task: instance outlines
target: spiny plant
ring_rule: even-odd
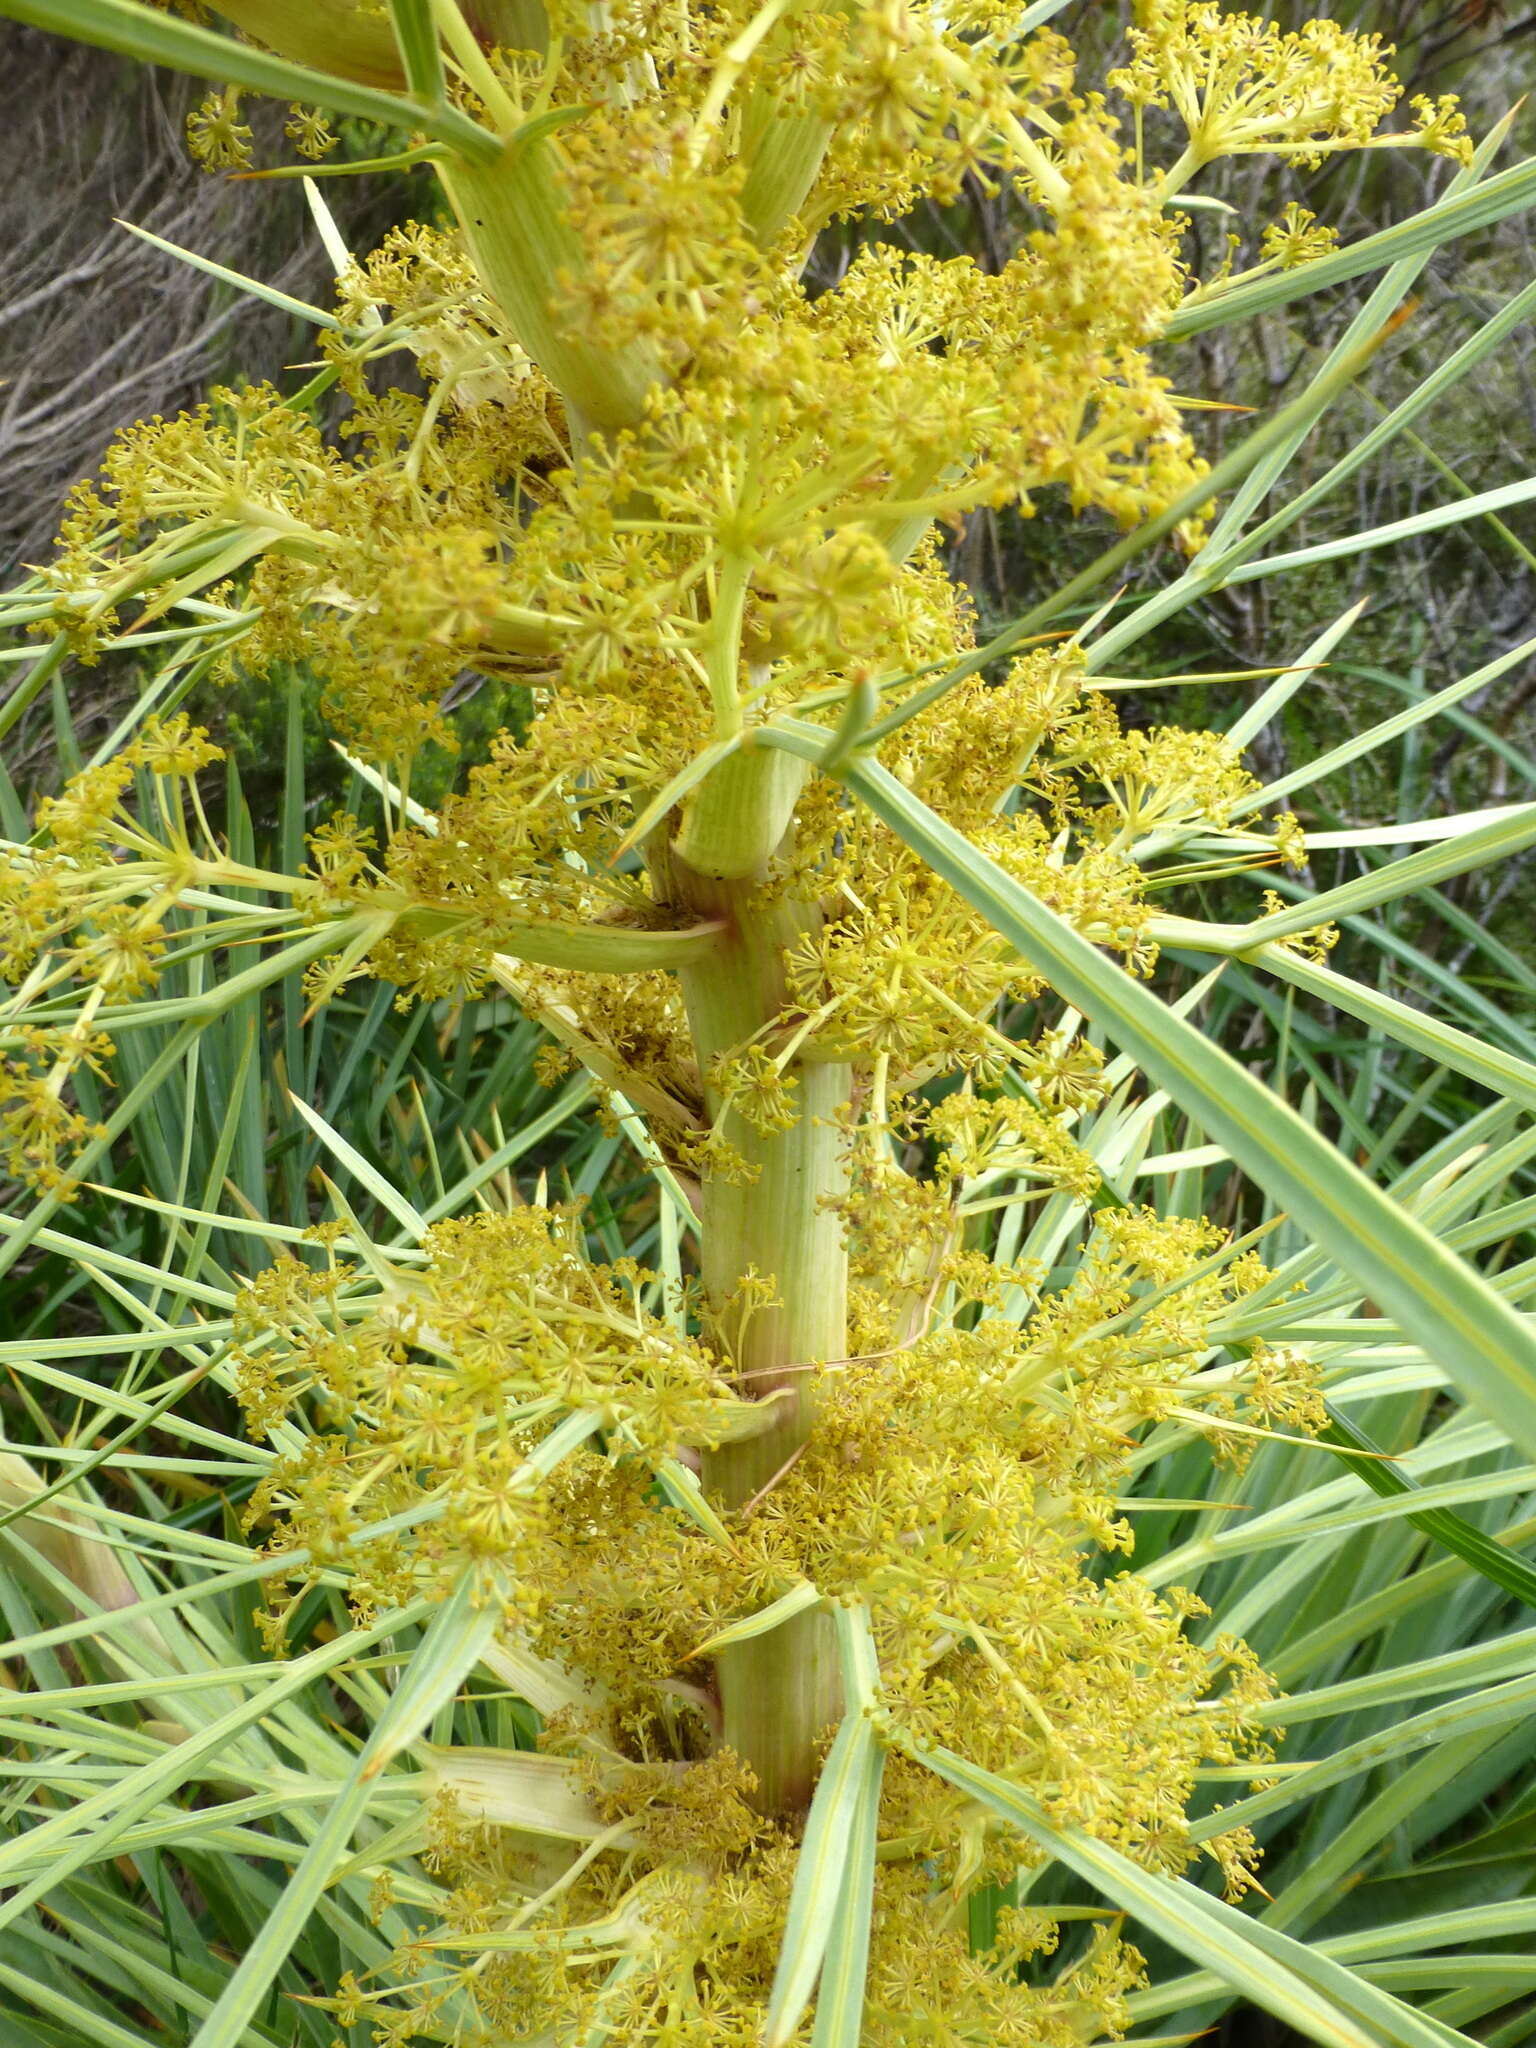
[[[1277,1703],[1259,1660],[1193,1593],[1136,1576],[1121,1489],[1155,1451],[1202,1436],[1225,1448],[1331,1429],[1314,1353],[1270,1338],[1298,1280],[1200,1216],[1157,1212],[1125,1193],[1136,1064],[1330,1250],[1351,1313],[1366,1292],[1526,1449],[1536,1444],[1536,1344],[1510,1301],[1144,986],[1164,944],[1235,954],[1401,1032],[1486,1088],[1536,1100],[1528,1064],[1330,973],[1327,923],[1536,837],[1530,808],[1446,823],[1423,855],[1235,927],[1164,913],[1171,887],[1305,863],[1302,829],[1242,765],[1241,745],[1343,638],[1347,617],[1285,665],[1233,735],[1121,726],[1116,657],[1207,589],[1301,558],[1258,554],[1287,516],[1253,517],[1324,407],[1359,372],[1437,241],[1526,203],[1531,168],[1491,176],[1450,101],[1417,101],[1401,126],[1385,50],[1322,19],[1293,32],[1190,0],[1150,0],[1105,91],[1089,90],[1037,5],[565,9],[524,0],[241,0],[220,10],[250,41],[122,0],[6,0],[4,12],[212,77],[192,145],[215,168],[246,163],[242,89],[291,96],[299,147],[323,157],[327,111],[406,126],[453,212],[353,262],[314,198],[340,272],[306,384],[222,390],[196,412],[132,428],[70,502],[58,553],[9,608],[50,637],[8,716],[75,657],[158,643],[174,658],[125,731],[39,808],[3,866],[9,1169],[37,1196],[2,1257],[59,1239],[70,1198],[224,1009],[302,970],[311,1014],[367,975],[462,1018],[495,989],[546,1031],[545,1079],[578,1065],[655,1178],[654,1262],[594,1241],[579,1202],[511,1199],[427,1215],[301,1102],[333,1162],[400,1227],[393,1244],[327,1179],[328,1215],[254,1225],[280,1252],[246,1285],[207,1264],[214,1213],[160,1199],[192,1244],[172,1317],[125,1285],[161,1343],[235,1391],[259,1443],[261,1645],[282,1694],[331,1672],[352,1710],[315,1748],[328,1805],[252,1950],[203,2007],[198,2048],[250,2039],[284,1958],[332,1886],[368,1867],[380,1930],[366,1968],[317,1987],[327,2024],[395,2043],[1076,2042],[1125,2034],[1144,1963],[1115,1916],[1030,1892],[1052,1860],[1321,2041],[1444,2041],[1447,2031],[1200,1888],[1202,1858],[1237,1901],[1257,1882],[1251,1823],[1210,1813],[1206,1784],[1267,1784]],[[226,1789],[271,1777],[245,1740],[274,1698],[226,1684],[194,1622],[155,1610],[111,1631],[108,1659],[148,1699],[131,1786],[35,1818],[0,1861],[29,1876],[0,1913],[11,1920],[89,1860],[93,1821],[208,1772]],[[179,705],[211,669],[257,675],[309,663],[371,803],[321,821],[276,869],[219,836],[199,783],[218,751]],[[1185,187],[1226,154],[1435,149],[1457,166],[1442,203],[1355,250],[1294,208],[1202,282],[1182,258]],[[1384,279],[1305,394],[1210,471],[1152,345],[1378,268]],[[946,522],[1051,492],[1125,530],[1095,566],[982,648],[940,545]],[[1001,273],[903,251],[877,230],[969,180],[1014,181],[1039,221]],[[77,1519],[22,1465],[3,1480],[42,1592],[136,1612]],[[454,734],[442,703],[464,670],[523,683],[531,715],[430,814],[412,781]],[[519,1705],[512,1747],[431,1742],[458,1687],[483,1666]],[[818,231],[853,219],[871,232],[835,286],[801,282]],[[1112,579],[1162,540],[1188,559],[1166,588],[1127,606]],[[352,1619],[302,1658],[285,1647],[316,1594],[343,1587]],[[137,1032],[160,1042],[113,1109],[99,1094]],[[390,1692],[364,1653],[391,1636],[416,1644]],[[322,432],[317,401],[340,391],[342,434]]]

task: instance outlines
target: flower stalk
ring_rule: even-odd
[[[724,1510],[751,1515],[805,1449],[815,1425],[818,1367],[847,1355],[847,1250],[840,1208],[847,1191],[846,1137],[853,1080],[850,1062],[798,1058],[787,1063],[781,1081],[795,1095],[797,1115],[787,1128],[762,1129],[709,1085],[704,1100],[722,1146],[734,1156],[729,1171],[705,1177],[700,1196],[700,1275],[705,1303],[737,1383],[752,1399],[773,1404],[776,1420],[759,1435],[705,1454],[705,1488]],[[785,1012],[785,955],[820,923],[817,907],[785,898],[763,902],[771,862],[792,829],[786,817],[804,772],[785,778],[774,753],[755,749],[732,757],[703,784],[686,844],[712,871],[691,865],[675,846],[657,854],[658,885],[665,896],[724,927],[710,958],[678,975],[695,1050],[703,1073],[744,1046],[760,1044]],[[801,1812],[809,1801],[821,1747],[840,1707],[836,1637],[829,1616],[814,1612],[795,1617],[780,1630],[724,1648],[714,1665],[723,1740],[753,1771],[760,1810],[781,1816]]]

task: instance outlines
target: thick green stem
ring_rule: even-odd
[[[735,824],[733,868],[758,835],[751,869],[726,877],[701,873],[671,849],[657,860],[658,880],[676,906],[724,922],[714,955],[679,971],[710,1110],[745,1172],[707,1175],[701,1193],[701,1277],[707,1301],[744,1392],[777,1402],[776,1421],[758,1437],[721,1447],[704,1460],[705,1487],[722,1507],[749,1515],[805,1446],[813,1426],[818,1365],[847,1355],[847,1266],[842,1217],[832,1205],[847,1191],[844,1114],[851,1089],[851,1068],[835,1061],[791,1062],[797,1118],[788,1130],[764,1131],[723,1103],[708,1077],[716,1057],[742,1048],[785,1009],[784,951],[818,922],[817,907],[763,892],[770,856],[787,823],[783,783],[764,756],[747,753],[747,772],[729,778],[729,807]],[[767,1636],[725,1649],[716,1663],[725,1740],[756,1772],[763,1811],[788,1815],[804,1809],[813,1787],[823,1738],[840,1711],[836,1634],[826,1615],[810,1613]],[[752,1275],[772,1290],[765,1302],[741,1294]],[[706,811],[703,838],[717,837]]]
[[[752,141],[744,153],[748,168],[741,199],[743,217],[760,246],[770,247],[797,213],[815,185],[834,127],[812,115],[789,115],[778,109],[766,88],[758,87],[749,97],[744,117]]]
[[[406,82],[389,18],[360,4],[360,0],[218,0],[217,11],[275,52],[321,71],[371,86],[400,91]]]
[[[589,266],[585,250],[565,215],[556,155],[547,137],[512,139],[493,163],[476,165],[455,157],[437,167],[480,277],[504,313],[517,339],[564,398],[578,430],[632,426],[640,418],[646,393],[660,378],[660,364],[653,352],[639,342],[618,350],[592,342],[589,317],[560,305],[561,272],[579,280]]]
[[[775,755],[770,750],[745,748],[717,765],[685,808],[673,849],[674,859],[707,881],[747,881],[755,891],[765,866],[764,842],[771,851],[789,829],[806,773],[806,763],[783,754],[778,757],[787,767],[774,765]]]

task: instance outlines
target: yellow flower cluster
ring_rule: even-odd
[[[1414,99],[1415,127],[1386,136],[1377,131],[1401,98],[1401,88],[1388,69],[1389,52],[1378,35],[1361,35],[1329,19],[1312,19],[1291,33],[1258,15],[1231,12],[1209,0],[1138,0],[1130,64],[1111,76],[1110,83],[1138,108],[1172,108],[1188,132],[1188,148],[1169,183],[1174,190],[1185,174],[1223,156],[1259,152],[1287,157],[1311,167],[1338,149],[1414,145],[1466,160],[1471,146],[1454,100]]]
[[[205,732],[181,716],[151,721],[113,757],[74,776],[58,796],[41,800],[36,819],[45,844],[0,846],[0,974],[18,991],[0,1031],[0,1147],[11,1174],[65,1200],[73,1193],[69,1162],[82,1147],[105,1136],[104,1128],[70,1104],[70,1083],[81,1069],[106,1082],[116,1047],[101,1019],[152,990],[166,961],[171,910],[197,875],[193,836],[212,844],[196,789],[197,771],[219,756]],[[157,803],[147,830],[125,801],[140,774],[153,780]]]
[[[401,2040],[466,1997],[487,2042],[534,2022],[578,2030],[600,2012],[620,2041],[749,2042],[761,2026],[793,1863],[793,1834],[751,1809],[752,1773],[718,1743],[709,1638],[799,1584],[868,1605],[881,1655],[883,1726],[913,1741],[948,1744],[1027,1787],[1053,1812],[1174,1873],[1193,1857],[1182,1818],[1200,1768],[1267,1762],[1258,1708],[1270,1688],[1240,1643],[1192,1641],[1198,1601],[1090,1570],[1082,1539],[1129,1544],[1112,1496],[1140,1424],[1207,1397],[1225,1414],[1244,1383],[1201,1371],[1215,1319],[1268,1276],[1251,1254],[1232,1258],[1213,1227],[1127,1211],[1103,1213],[1067,1293],[1044,1297],[1030,1276],[951,1262],[916,1340],[828,1373],[814,1438],[778,1483],[711,1530],[689,1514],[679,1463],[760,1416],[721,1380],[707,1343],[678,1335],[639,1305],[654,1276],[585,1259],[578,1211],[523,1209],[433,1229],[422,1261],[357,1270],[324,1251],[281,1262],[249,1287],[238,1310],[242,1392],[256,1427],[307,1401],[321,1426],[305,1452],[276,1468],[255,1506],[319,1568],[346,1561],[359,1602],[405,1598],[473,1569],[516,1626],[520,1644],[574,1702],[550,1721],[542,1746],[592,1799],[612,1846],[559,1881],[534,1838],[449,1808],[439,1816],[438,1863],[453,1885],[416,1989],[366,2006],[381,2040]],[[1112,2032],[1138,1961],[1106,1932],[1056,1981],[1036,1986],[969,1954],[961,1903],[976,1883],[1036,1860],[1027,1841],[983,1830],[974,1811],[913,1764],[892,1756],[884,1796],[868,2038],[898,2048],[915,2009],[932,2014],[932,2041],[1069,2042],[1087,2013]],[[968,1097],[933,1122],[943,1144],[942,1195],[1050,1140],[1048,1118]],[[1296,1417],[1283,1362],[1266,1356],[1250,1375],[1256,1412]],[[1055,1945],[1050,1915],[1018,1923],[1002,1959]],[[590,1964],[606,1949],[634,1955],[621,1992],[603,1992]],[[1240,1890],[1252,1844],[1222,1837],[1207,1846]],[[1024,1286],[1035,1306],[1020,1324],[989,1303],[1003,1283]],[[443,1964],[486,1937],[472,1970]]]

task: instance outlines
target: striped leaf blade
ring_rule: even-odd
[[[1024,1834],[1163,1940],[1211,1971],[1221,1982],[1328,2048],[1447,2048],[1466,2039],[1426,2015],[1415,2012],[1347,1968],[1191,1885],[1142,1868],[1121,1852],[1074,1827],[1057,1825],[1028,1793],[945,1749],[914,1749],[913,1754],[931,1770]]]
[[[1181,1109],[1314,1238],[1355,1282],[1420,1343],[1469,1401],[1497,1422],[1528,1456],[1536,1455],[1536,1336],[1524,1318],[1429,1229],[1406,1212],[1277,1095],[1125,972],[875,762],[862,756],[849,763],[846,778],[870,808],[1006,938],[1063,999],[1101,1026]],[[816,727],[776,727],[772,739],[807,758],[823,739]]]

